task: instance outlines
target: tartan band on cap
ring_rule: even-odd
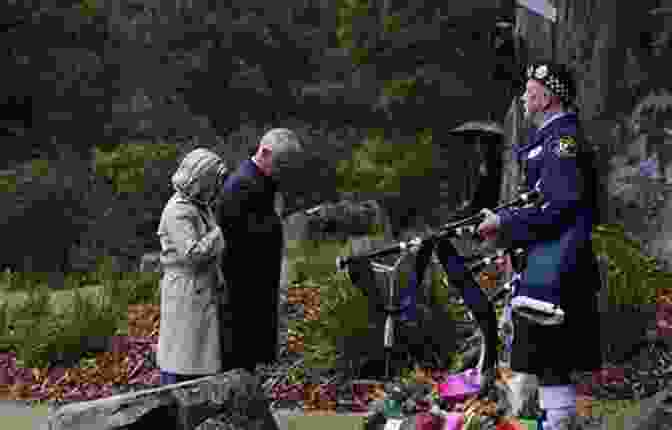
[[[568,69],[561,65],[550,63],[539,63],[529,65],[527,72],[527,78],[537,80],[550,90],[554,94],[560,98],[563,102],[568,104],[572,102],[575,96],[575,89],[573,80]]]

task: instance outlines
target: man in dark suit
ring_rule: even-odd
[[[223,358],[225,369],[242,368],[253,371],[256,365],[271,363],[277,359],[278,349],[278,306],[283,244],[282,220],[275,207],[279,194],[279,175],[295,158],[303,150],[295,133],[286,129],[272,129],[263,136],[254,155],[240,164],[236,171],[231,174],[223,184],[218,214],[218,222],[223,231],[227,246],[224,255],[222,269],[228,285],[229,297],[228,309],[232,317],[232,339],[225,340],[232,348]]]

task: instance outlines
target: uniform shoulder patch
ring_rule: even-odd
[[[570,157],[575,157],[578,150],[578,146],[574,136],[566,135],[559,138],[559,143],[555,149],[556,156],[563,158]]]

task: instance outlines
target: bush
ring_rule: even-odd
[[[112,258],[108,256],[104,256],[99,258],[96,266],[96,270],[94,274],[94,278],[96,282],[102,285],[109,281],[115,281],[119,280],[123,277],[123,273],[114,270],[114,263]]]
[[[0,302],[0,337],[3,337],[9,334],[9,326],[10,322],[9,307],[8,303],[4,302]]]
[[[52,311],[51,297],[49,288],[45,284],[34,282],[36,283],[26,283],[26,289],[27,295],[26,300],[16,307],[12,313],[14,318],[38,319],[50,314]]]
[[[158,160],[169,160],[177,162],[178,154],[178,147],[170,143],[125,143],[118,146],[111,151],[106,151],[96,147],[94,162],[96,174],[104,175],[111,180],[117,193],[126,192],[132,193],[144,191],[146,186],[145,177],[146,172],[152,170],[147,168],[149,164]]]
[[[132,291],[127,294],[110,294],[110,291],[124,291],[129,290],[121,281],[112,279],[105,284],[109,287],[94,298],[87,298],[77,288],[73,292],[72,306],[62,312],[55,313],[50,301],[50,290],[43,284],[30,288],[27,299],[21,305],[10,311],[6,304],[0,307],[0,348],[4,350],[13,350],[17,353],[18,366],[43,368],[58,357],[75,360],[85,353],[88,346],[83,340],[88,337],[105,337],[114,335],[122,319],[127,317],[128,309],[127,303]],[[15,327],[14,333],[10,334],[7,328],[10,321]]]
[[[367,299],[358,288],[354,287],[343,273],[335,273],[318,281],[306,280],[302,286],[320,288],[320,319],[313,321],[301,321],[297,323],[295,330],[304,335],[304,357],[306,367],[317,368],[332,368],[336,365],[337,353],[344,353],[347,361],[348,349],[342,350],[342,341],[358,337],[366,338],[368,327],[368,303]]]
[[[25,291],[30,291],[47,282],[48,278],[48,273],[32,272],[17,272],[13,271],[9,268],[6,268],[2,273],[0,281],[4,290],[8,292]]]
[[[119,272],[114,270],[111,257],[104,257],[99,264],[95,276],[96,282],[102,285],[104,290],[110,298],[117,302],[123,301],[128,304],[157,303],[160,297],[159,290],[160,273],[150,272]]]
[[[358,370],[361,363],[362,354],[376,354],[382,347],[382,340],[376,330],[371,330],[369,326],[371,322],[369,298],[363,294],[362,290],[353,284],[346,274],[335,271],[335,260],[337,256],[351,254],[349,246],[337,242],[327,243],[314,243],[307,242],[300,244],[304,254],[296,258],[291,266],[299,287],[320,289],[320,316],[318,320],[291,322],[290,328],[300,336],[303,336],[305,366],[312,368],[328,368],[339,367],[345,363],[352,363]],[[432,270],[432,288],[436,303],[447,312],[451,319],[464,320],[464,306],[449,304],[445,290],[441,283],[442,273]],[[445,350],[443,360],[452,367],[459,368],[462,364],[458,353],[447,353]],[[402,271],[400,278],[401,285],[405,285],[406,273]]]
[[[85,353],[88,345],[83,340],[88,337],[99,337],[114,336],[117,327],[119,316],[116,310],[105,297],[99,295],[97,299],[85,298],[79,291],[75,291],[73,298],[73,305],[69,310],[62,313],[41,313],[39,318],[27,318],[27,314],[21,310],[16,313],[17,317],[15,334],[12,338],[12,349],[16,350],[18,365],[24,367],[43,368],[58,358],[75,361]]]
[[[160,289],[159,287],[161,274],[155,273],[145,273],[141,272],[126,275],[121,279],[111,279],[103,282],[105,293],[115,304],[115,306],[125,306],[139,304],[160,304]]]
[[[597,225],[593,232],[593,242],[594,252],[598,255],[606,256],[609,262],[608,279],[608,299],[610,304],[621,305],[632,305],[655,304],[657,289],[667,286],[672,280],[672,274],[662,270],[661,265],[656,259],[645,255],[641,243],[628,237],[622,225]]]
[[[17,355],[17,366],[30,367],[44,367],[47,362],[48,344],[58,339],[57,334],[62,320],[53,314],[53,309],[48,287],[41,283],[30,288],[26,300],[10,312],[8,312],[11,323],[14,327],[14,334],[7,336],[4,343],[6,348],[15,350]]]
[[[324,279],[335,272],[336,268],[336,258],[343,253],[345,247],[343,243],[335,240],[315,241],[305,240],[307,241],[299,241],[297,253],[300,255],[294,259],[292,267],[294,273],[297,281],[303,281],[310,279],[317,281]]]
[[[64,167],[60,163],[45,159],[34,159],[16,168],[16,189],[11,193],[3,193],[2,197],[3,213],[1,217],[2,235],[6,242],[12,243],[12,247],[7,247],[1,252],[0,259],[4,265],[18,271],[51,272],[67,270],[67,257],[69,249],[85,228],[88,211],[85,200],[79,194],[79,187],[72,188],[65,180]],[[30,258],[30,264],[26,261],[26,257]]]
[[[160,284],[161,274],[154,272],[138,272],[133,274],[128,281],[131,285],[129,285],[131,291],[130,302],[129,304],[160,304]]]
[[[338,181],[338,188],[340,192],[382,193],[411,191],[408,185],[421,183],[426,186],[431,186],[435,182],[431,178],[432,173],[437,166],[438,155],[435,142],[433,143],[431,130],[421,130],[415,138],[403,137],[398,136],[393,138],[386,136],[382,129],[371,129],[365,139],[354,147],[352,158],[340,161],[337,168]],[[418,179],[425,179],[424,182],[417,182]]]
[[[71,272],[66,274],[65,283],[65,289],[69,290],[89,285],[95,285],[100,283],[96,275],[95,271],[91,272]]]
[[[44,317],[37,320],[21,320],[16,322],[15,335],[10,339],[11,347],[16,353],[17,367],[38,368],[44,368],[48,364],[49,344],[55,345],[55,342],[60,340],[58,335],[60,327],[57,319],[49,319],[48,323]]]
[[[352,336],[366,328],[368,323],[368,307],[366,297],[355,287],[343,273],[336,273],[335,261],[338,255],[344,255],[345,246],[337,241],[302,241],[297,244],[297,257],[291,261],[290,270],[297,287],[308,288],[318,288],[320,292],[320,319],[315,321],[292,321],[289,327],[303,337],[305,367],[316,368],[333,368],[336,361],[340,339]]]
[[[110,299],[103,294],[98,295],[96,299],[86,299],[79,291],[75,291],[73,298],[73,305],[70,312],[65,318],[74,333],[79,333],[89,336],[112,336],[116,330],[118,318],[117,312]]]

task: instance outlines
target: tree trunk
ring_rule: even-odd
[[[624,68],[627,46],[640,39],[639,26],[632,24],[646,22],[648,9],[653,7],[655,2],[647,0],[640,2],[616,2],[605,0],[557,0],[558,20],[554,33],[555,45],[554,51],[555,59],[575,69],[578,89],[578,103],[581,108],[581,116],[584,121],[599,118],[612,117],[622,107]]]
[[[502,175],[500,199],[500,204],[512,200],[517,194],[517,187],[520,181],[518,161],[514,159],[513,147],[521,141],[525,131],[523,126],[522,113],[515,98],[512,102],[504,122],[505,132],[502,160]]]

